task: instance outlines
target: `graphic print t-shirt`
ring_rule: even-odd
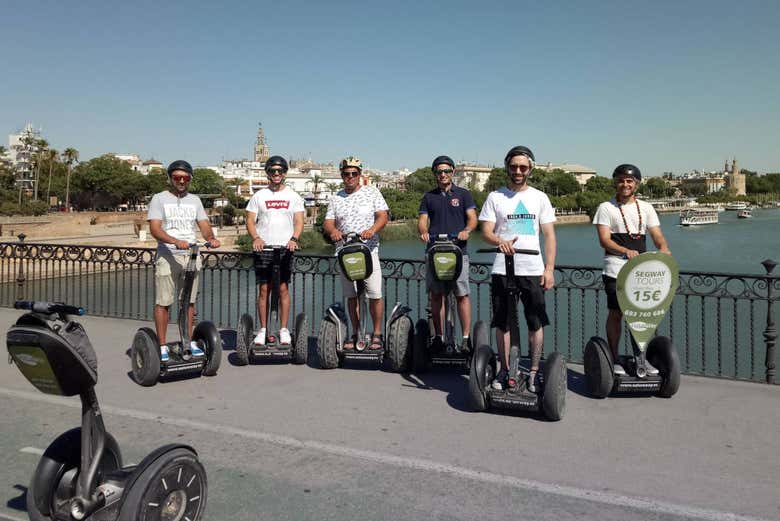
[[[639,225],[639,215],[637,211],[637,204],[633,203],[622,206],[628,228],[627,230],[620,212],[620,207],[615,199],[599,204],[593,220],[593,225],[603,225],[608,226],[613,239],[620,245],[634,249],[632,246],[638,246],[629,240],[629,234],[639,234],[641,243],[644,246],[637,250],[641,253],[646,250],[646,234],[648,228],[660,226],[660,221],[652,205],[644,201],[638,201],[638,207],[642,217],[642,226]],[[627,260],[621,256],[605,253],[603,274],[616,279],[618,273]]]
[[[540,242],[539,237],[540,225],[555,222],[554,210],[546,194],[532,187],[520,192],[515,192],[505,187],[489,194],[479,216],[479,221],[495,222],[494,233],[501,239],[517,238],[514,243],[515,248],[540,251]],[[514,258],[515,275],[531,276],[542,275],[544,271],[544,263],[542,255],[526,255],[516,254]],[[505,254],[496,254],[491,274],[505,275]]]
[[[254,213],[257,232],[266,244],[270,246],[285,246],[293,235],[294,229],[294,213],[304,212],[304,200],[293,190],[286,186],[276,192],[272,191],[268,188],[264,188],[256,192],[247,204],[246,211]]]
[[[385,211],[389,209],[387,204],[379,190],[372,186],[364,186],[349,195],[343,189],[331,198],[326,214],[325,219],[334,219],[336,228],[344,234],[353,233],[359,233],[374,225],[376,211]],[[367,245],[372,252],[378,248],[380,235],[376,234],[367,241]]]
[[[208,219],[200,198],[189,193],[185,196],[180,198],[168,191],[155,194],[150,202],[148,211],[147,220],[162,220],[162,230],[172,237],[192,243],[196,241],[196,222]],[[172,253],[177,254],[186,254],[188,250],[179,250],[172,244],[158,242],[158,254]]]

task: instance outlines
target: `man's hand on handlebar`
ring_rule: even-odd
[[[173,244],[174,244],[177,249],[182,250],[187,250],[190,248],[190,244],[187,240],[176,239]]]
[[[422,242],[427,243],[429,242],[430,238],[430,236],[428,232],[423,232],[425,233],[421,233],[419,236]]]
[[[458,233],[457,238],[459,240],[464,242],[468,240],[470,235],[470,232],[466,230],[463,230]]]
[[[254,251],[262,251],[262,250],[265,245],[265,241],[264,243],[263,239],[258,236],[258,237],[254,238],[253,241],[252,246]]]
[[[291,240],[289,240],[286,247],[287,247],[288,250],[292,252],[296,251],[299,247],[297,243],[295,241]]]
[[[369,228],[365,230],[363,230],[360,234],[360,238],[364,240],[368,240],[372,238],[375,234],[375,232],[371,229],[373,228]]]
[[[331,232],[330,237],[331,241],[336,242],[341,241],[343,240],[343,236],[342,232],[336,229],[335,228],[333,232]]]
[[[218,248],[221,244],[219,240],[215,237],[208,241],[207,249],[213,249]]]
[[[498,247],[501,252],[506,255],[514,255],[515,251],[514,250],[514,243],[518,237],[515,236],[510,239],[499,242]]]

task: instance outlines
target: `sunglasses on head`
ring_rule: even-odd
[[[445,174],[443,175],[449,175],[453,174],[454,170],[452,169],[440,169],[442,170],[437,170],[436,173],[437,177],[439,175]]]
[[[511,171],[518,171],[522,173],[524,173],[530,170],[530,166],[528,165],[509,165],[508,168]]]
[[[341,173],[342,177],[356,177],[360,176],[360,172],[343,172]]]

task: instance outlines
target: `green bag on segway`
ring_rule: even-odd
[[[428,263],[427,269],[430,270],[436,280],[443,282],[449,282],[457,280],[461,274],[463,262],[463,257],[462,250],[450,241],[434,243],[429,250],[427,255]]]
[[[367,279],[373,273],[373,263],[370,249],[363,242],[356,242],[345,246],[340,249],[338,253],[338,258],[340,265],[342,271],[349,280],[355,282]]]

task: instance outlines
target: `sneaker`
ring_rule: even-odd
[[[442,337],[438,335],[435,335],[431,343],[431,350],[435,352],[440,352],[444,350],[445,348],[444,342]]]
[[[625,370],[620,363],[615,363],[613,369],[614,376],[615,375],[620,376],[624,376],[627,374]]]
[[[471,352],[471,346],[470,339],[468,336],[464,336],[461,344],[460,349],[462,353],[467,353]]]
[[[528,391],[532,393],[536,393],[537,392],[536,381],[536,377],[538,373],[537,371],[530,371],[527,378],[527,387]]]
[[[290,345],[292,342],[291,335],[288,329],[284,328],[283,328],[279,330],[280,344],[285,345]]]
[[[201,349],[196,341],[191,341],[190,348],[193,357],[200,357],[205,356],[205,352]]]
[[[261,328],[258,333],[254,339],[254,344],[259,345],[265,345],[266,341],[266,328]]]
[[[508,371],[501,369],[492,383],[492,388],[496,390],[502,390],[507,387],[508,375]]]
[[[167,345],[163,344],[164,345],[160,345],[160,351],[161,361],[164,362],[168,362],[170,359],[169,353],[169,349]]]
[[[647,373],[648,376],[656,376],[659,374],[659,370],[652,365],[651,365],[649,361],[645,361],[645,366]]]

